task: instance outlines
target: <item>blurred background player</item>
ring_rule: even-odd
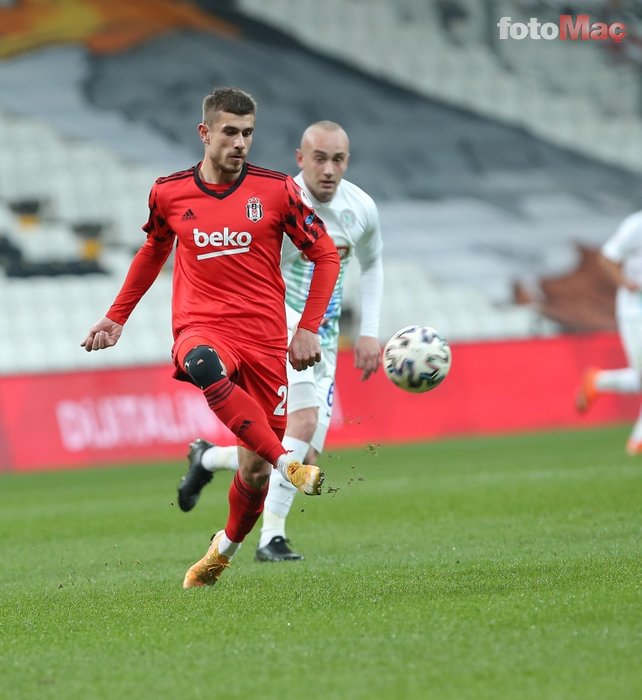
[[[600,260],[608,275],[618,287],[616,298],[616,316],[618,330],[628,363],[628,367],[610,370],[591,368],[586,371],[576,398],[576,406],[579,412],[585,412],[600,393],[606,392],[627,393],[640,393],[642,389],[642,211],[638,211],[626,218],[601,248]],[[642,408],[626,445],[626,452],[631,455],[642,454]]]
[[[296,333],[289,343],[289,361],[298,370],[309,368],[322,358],[317,330],[327,307],[340,269],[336,248],[316,214],[302,198],[300,188],[289,175],[257,167],[245,161],[254,135],[256,104],[252,97],[236,88],[219,88],[203,99],[203,122],[197,127],[204,146],[203,161],[191,168],[157,180],[150,191],[146,241],[134,256],[122,288],[104,318],[94,325],[81,345],[88,351],[115,346],[133,309],[153,283],[176,244],[173,275],[172,320],[174,343],[172,350],[176,378],[192,382],[202,390],[211,410],[237,436],[239,467],[230,486],[228,519],[225,527],[214,536],[206,555],[186,572],[183,588],[214,584],[261,514],[273,465],[282,472],[284,480],[310,495],[319,495],[323,476],[318,467],[300,464],[281,443],[286,424],[288,335],[284,307],[285,286],[279,268],[284,232],[314,263],[310,292]]]
[[[341,272],[319,331],[323,360],[312,368],[297,373],[288,367],[289,394],[287,427],[283,444],[295,458],[315,465],[324,446],[332,412],[344,275],[347,264],[355,255],[359,262],[361,315],[360,334],[354,345],[354,364],[361,372],[365,381],[379,368],[381,355],[378,337],[380,309],[383,289],[382,241],[377,206],[370,196],[354,184],[344,179],[350,156],[348,136],[341,126],[331,121],[320,121],[306,127],[295,159],[301,171],[294,179],[310,199],[336,245],[341,259]],[[282,561],[302,559],[302,555],[290,550],[284,525],[297,491],[273,469],[263,516],[263,524],[255,558],[261,561]],[[188,471],[178,488],[179,505],[186,512],[194,507],[201,491],[218,469],[238,469],[237,450],[233,447],[220,447],[200,438],[190,445]],[[284,240],[281,267],[286,286],[286,299],[289,334],[296,332],[306,300],[313,266],[288,240]]]

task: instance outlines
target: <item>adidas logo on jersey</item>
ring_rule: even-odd
[[[186,220],[196,219],[197,218],[191,208],[190,207],[183,215],[181,220],[185,221]]]
[[[193,229],[193,234],[194,242],[198,248],[203,248],[209,246],[223,249],[212,252],[202,253],[196,256],[198,260],[206,259],[226,255],[230,255],[249,252],[252,239],[252,235],[246,231],[230,231],[228,227],[224,227],[222,231],[214,231],[210,233],[203,232],[196,228]]]

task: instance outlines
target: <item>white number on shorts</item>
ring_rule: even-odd
[[[281,400],[274,410],[273,414],[279,416],[285,415],[285,406],[287,399],[288,389],[286,385],[281,385],[277,391],[277,396],[282,397]]]

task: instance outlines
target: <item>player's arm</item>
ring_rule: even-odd
[[[338,277],[340,266],[339,256],[334,243],[326,230],[325,225],[307,202],[302,199],[300,188],[289,177],[286,183],[288,191],[288,209],[284,218],[284,231],[314,265],[308,297],[300,320],[289,347],[290,362],[295,369],[300,370],[313,365],[321,360],[321,352],[317,331],[327,308]]]
[[[329,303],[338,276],[340,264],[336,247],[329,234],[325,233],[316,239],[310,247],[305,248],[306,255],[315,265],[313,271],[309,293],[302,315],[289,347],[290,362],[295,369],[300,370],[313,365],[321,360],[321,350],[317,332]]]
[[[380,229],[378,212],[374,202],[370,202],[371,209],[366,233],[358,240],[355,252],[360,266],[360,304],[361,314],[360,333],[354,345],[354,367],[362,370],[362,381],[367,380],[379,367],[381,363],[381,350],[378,338],[383,288],[382,238]]]
[[[633,292],[641,290],[638,282],[627,277],[624,273],[623,263],[633,250],[639,248],[642,237],[642,212],[638,212],[627,217],[622,221],[613,235],[602,246],[598,260],[607,277],[616,285],[623,287]]]
[[[383,266],[380,258],[365,269],[361,268],[360,288],[361,329],[354,346],[354,367],[363,371],[361,380],[366,381],[379,367],[381,362],[381,350],[378,337],[378,332],[381,302],[383,291]]]
[[[162,227],[158,225],[157,206],[155,201],[154,188],[150,196],[150,218],[143,228],[148,234],[145,242],[135,255],[119,293],[104,317],[91,327],[87,336],[80,344],[87,352],[112,347],[117,343],[122,333],[123,327],[137,304],[154,282],[171,252],[175,237],[161,216]]]
[[[600,253],[598,258],[600,265],[607,277],[609,279],[617,286],[621,286],[633,292],[640,290],[640,285],[635,281],[627,277],[624,273],[622,263],[608,258],[602,253]]]

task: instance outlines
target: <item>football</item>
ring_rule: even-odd
[[[431,327],[414,325],[400,329],[387,342],[383,351],[383,365],[386,376],[399,388],[412,393],[422,393],[434,389],[445,379],[449,372],[452,358],[450,346],[437,330]]]

